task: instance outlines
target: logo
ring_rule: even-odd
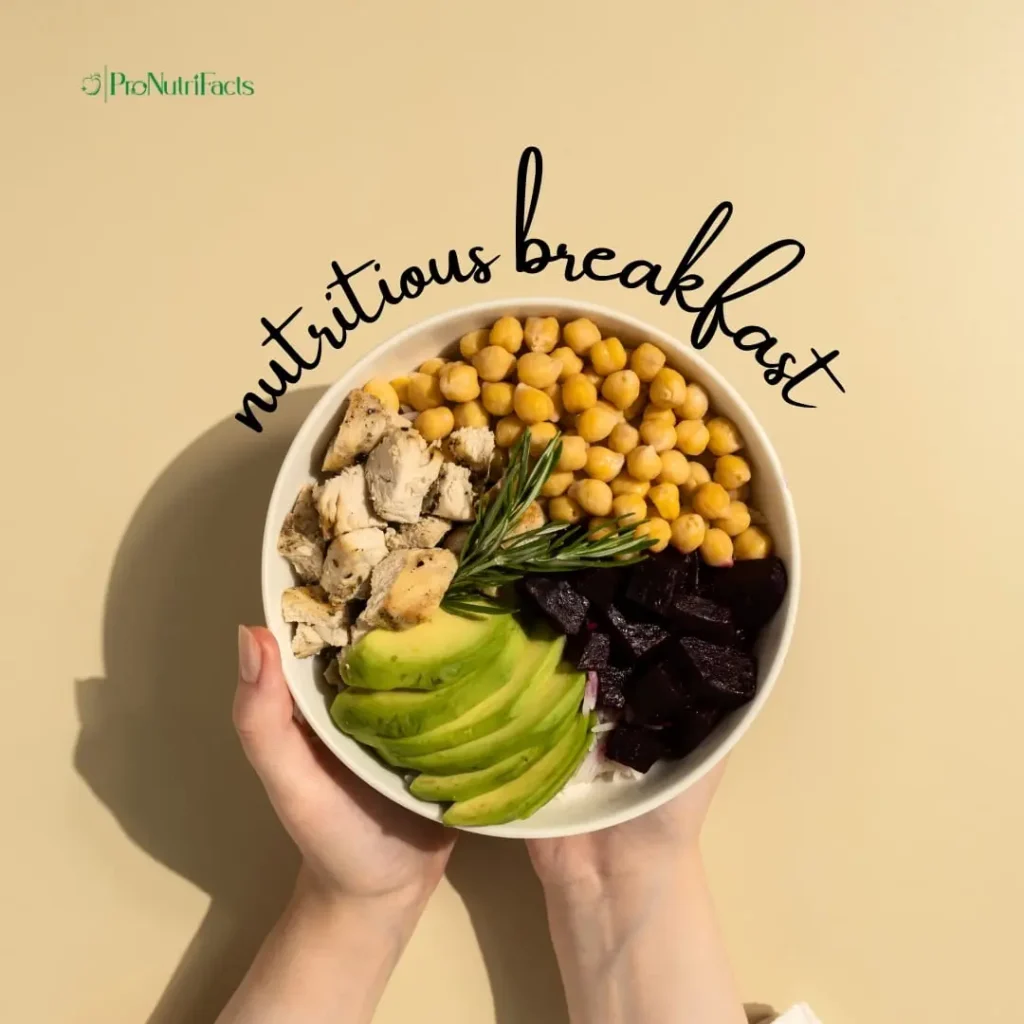
[[[215,97],[245,97],[254,95],[255,89],[254,82],[241,76],[223,77],[212,71],[202,71],[189,75],[178,75],[170,78],[163,72],[147,71],[139,76],[105,67],[101,75],[98,71],[86,76],[81,81],[81,91],[91,97],[102,93],[104,102],[117,98],[162,97],[188,97],[192,98]]]

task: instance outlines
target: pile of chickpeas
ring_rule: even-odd
[[[416,411],[414,425],[427,441],[437,441],[461,427],[490,427],[504,455],[529,426],[533,451],[540,452],[559,430],[563,433],[561,459],[541,490],[543,510],[550,519],[574,523],[587,520],[590,533],[598,537],[617,521],[636,525],[637,535],[652,537],[655,553],[671,544],[684,554],[698,550],[710,566],[729,566],[736,559],[762,559],[771,552],[771,540],[758,513],[748,505],[752,467],[740,453],[744,443],[735,425],[725,417],[710,416],[707,390],[666,365],[666,354],[648,341],[628,350],[617,337],[603,337],[597,325],[585,317],[561,325],[555,317],[518,319],[508,316],[459,339],[460,360],[429,359],[407,377],[369,380],[364,389],[394,411],[406,408]]]

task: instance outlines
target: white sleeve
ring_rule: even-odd
[[[776,1019],[776,1024],[822,1024],[805,1003],[795,1005]]]

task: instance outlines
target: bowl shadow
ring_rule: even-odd
[[[230,719],[236,668],[235,633],[238,622],[261,622],[260,553],[266,505],[287,447],[324,388],[287,393],[258,436],[227,417],[192,443],[158,477],[135,512],[118,549],[107,588],[103,625],[104,677],[75,680],[80,730],[74,754],[75,769],[132,841],[165,866],[202,889],[211,898],[208,910],[148,1019],[148,1024],[202,1024],[213,1021],[239,982],[291,889],[298,863],[296,851],[276,819],[237,742]],[[484,954],[499,1023],[565,1021],[564,1004],[544,920],[543,903],[522,844],[465,835],[460,841],[448,875],[466,905]]]

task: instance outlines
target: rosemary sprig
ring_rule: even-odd
[[[476,518],[461,553],[459,565],[442,603],[447,611],[463,615],[499,613],[509,607],[486,593],[534,573],[553,573],[631,564],[641,559],[653,540],[635,535],[635,525],[616,524],[592,538],[585,526],[553,521],[535,529],[508,536],[537,496],[560,458],[562,444],[557,433],[531,467],[530,462],[530,430],[526,430],[511,450],[506,474],[496,493],[481,497]]]

